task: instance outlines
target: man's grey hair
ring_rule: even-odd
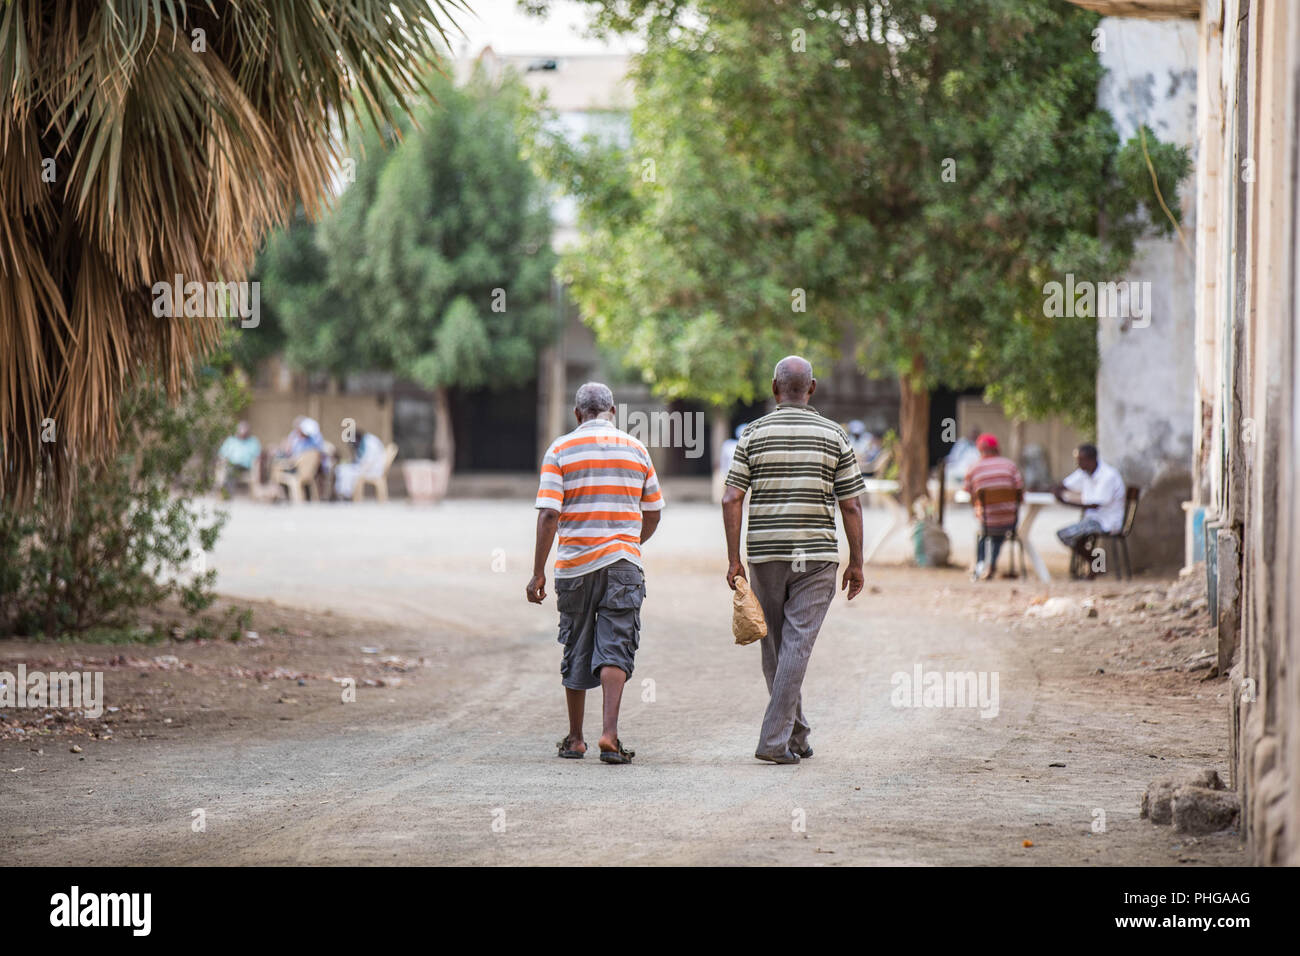
[[[585,417],[590,417],[614,410],[614,401],[611,389],[603,383],[595,382],[589,382],[579,387],[575,396],[575,408]]]
[[[812,367],[804,358],[792,355],[782,359],[774,369],[773,380],[780,394],[787,396],[801,396],[806,394],[811,386],[813,380]]]

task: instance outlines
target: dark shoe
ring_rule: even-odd
[[[807,759],[813,757],[814,751],[812,747],[808,746],[803,749],[796,748],[792,744],[791,749],[793,754],[802,759]]]
[[[782,765],[789,764],[796,764],[801,760],[799,756],[789,751],[776,755],[766,755],[759,753],[755,753],[756,759]]]
[[[600,757],[600,761],[612,764],[629,764],[635,755],[635,751],[625,749],[621,743],[621,739],[616,739],[615,744],[617,750],[601,750]]]
[[[582,759],[585,752],[574,749],[570,746],[573,741],[572,735],[568,735],[561,741],[557,743],[557,756],[568,759]]]

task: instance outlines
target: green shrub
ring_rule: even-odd
[[[136,612],[174,596],[188,613],[196,614],[211,606],[215,573],[205,563],[227,516],[198,498],[212,488],[215,452],[247,400],[245,388],[232,370],[225,351],[212,358],[178,402],[172,405],[158,381],[138,380],[122,403],[119,422],[121,440],[116,457],[101,466],[81,466],[72,501],[61,503],[40,487],[33,502],[22,509],[0,505],[0,633],[54,636],[110,628],[130,628]],[[61,454],[56,431],[51,453]]]

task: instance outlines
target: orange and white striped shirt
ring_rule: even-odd
[[[580,576],[625,559],[641,567],[640,540],[643,511],[662,510],[664,501],[650,456],[644,445],[606,419],[598,418],[582,423],[575,430],[557,439],[547,451],[542,464],[536,507],[560,511],[555,578]]]

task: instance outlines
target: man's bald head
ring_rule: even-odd
[[[780,360],[775,367],[772,386],[773,393],[778,402],[791,402],[806,403],[811,397],[816,385],[811,364],[801,356],[791,355]]]

